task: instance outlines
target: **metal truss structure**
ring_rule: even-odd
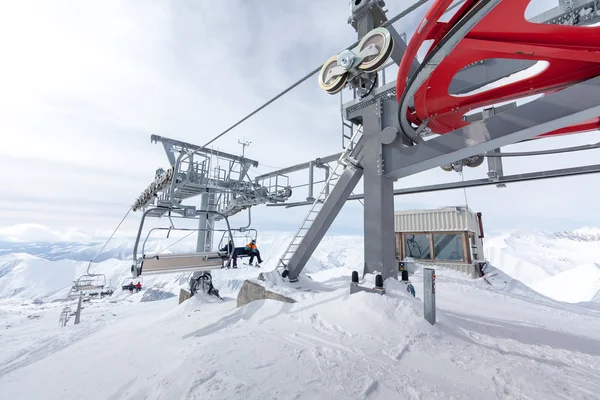
[[[327,60],[320,70],[317,82],[326,93],[335,94],[351,87],[354,97],[347,101],[341,100],[343,151],[250,179],[249,168],[258,166],[258,161],[154,135],[151,141],[163,144],[171,167],[157,172],[155,179],[135,202],[133,210],[144,209],[144,215],[136,243],[132,274],[194,271],[194,280],[200,283],[202,271],[218,268],[231,258],[231,252],[213,251],[214,221],[223,220],[255,205],[286,206],[310,205],[307,214],[278,263],[282,277],[295,281],[347,200],[364,199],[364,273],[378,273],[384,279],[397,277],[393,220],[395,195],[488,185],[503,186],[507,183],[600,172],[600,165],[505,176],[502,163],[503,157],[551,154],[553,150],[515,154],[501,152],[503,146],[533,139],[596,130],[600,127],[600,27],[580,27],[597,22],[600,16],[600,1],[561,0],[560,7],[528,20],[524,16],[530,0],[435,0],[409,42],[391,24],[400,17],[388,21],[383,0],[352,0],[349,23],[357,32],[359,42]],[[174,216],[199,219],[197,252],[188,254],[137,256],[145,217]],[[449,171],[481,165],[487,159],[488,179],[394,190],[394,181],[436,167]],[[287,202],[293,193],[287,174],[308,169],[307,199],[294,203]],[[396,81],[386,82],[385,68],[393,63],[398,66]],[[221,136],[293,88],[296,83],[217,137]],[[195,196],[201,196],[200,210],[181,203]],[[430,43],[423,62],[418,62],[415,55],[426,43]],[[352,192],[362,178],[365,193],[356,195]],[[589,150],[599,146],[590,145],[553,152]],[[315,180],[315,169],[323,170],[323,180]],[[402,15],[425,3],[421,0]],[[315,195],[315,185],[322,183],[322,189]],[[441,17],[453,12],[447,20]]]
[[[199,215],[199,229],[197,252],[211,252],[213,245],[214,222],[235,215],[256,205],[270,203],[280,203],[286,201],[292,193],[285,181],[277,181],[265,186],[251,180],[248,174],[249,168],[259,166],[257,161],[223,152],[152,134],[150,141],[163,144],[170,166],[166,171],[161,169],[157,170],[155,179],[137,199],[132,207],[133,211],[151,209],[152,216],[159,217],[167,214],[174,209],[184,209],[182,202],[196,196],[201,196],[201,209],[210,213]],[[195,213],[190,217],[197,218]]]
[[[250,229],[251,221],[250,207],[268,203],[275,204],[284,202],[293,194],[285,179],[268,179],[258,182],[253,181],[248,175],[249,168],[258,166],[258,162],[245,157],[231,154],[152,134],[150,141],[163,144],[170,166],[167,170],[160,169],[156,171],[155,179],[137,199],[132,207],[132,211],[143,210],[142,216],[133,251],[132,277],[137,279],[143,275],[191,272],[190,285],[190,295],[199,290],[218,296],[218,292],[212,285],[210,270],[230,267],[235,248],[224,251],[215,248],[213,240],[215,231],[224,231],[219,246],[235,243],[232,231],[246,232],[253,231],[256,240],[256,230]],[[173,231],[189,231],[188,235],[197,233],[196,252],[169,254],[163,254],[164,249],[157,254],[146,254],[145,245],[151,234],[157,231],[166,231],[167,235]],[[248,225],[236,229],[230,227],[228,218],[245,210],[248,210]],[[144,225],[148,217],[159,218],[166,217],[169,222],[168,227],[150,228],[143,239]],[[174,226],[173,219],[180,218],[197,221],[199,227],[193,229]],[[192,205],[184,205],[183,202],[200,195],[201,203],[199,209]],[[217,229],[214,222],[223,220],[226,224],[226,229]],[[250,142],[240,142],[245,148]]]
[[[561,1],[561,13],[548,13],[539,20],[526,21],[524,15],[530,0],[465,0],[457,6],[450,0],[435,0],[408,45],[387,21],[382,0],[351,1],[352,14],[349,21],[358,33],[358,46],[344,51],[326,61],[319,75],[319,84],[328,94],[334,94],[349,86],[354,89],[355,98],[342,104],[344,152],[327,158],[328,162],[339,157],[319,196],[312,198],[313,168],[324,163],[319,159],[260,176],[262,180],[298,170],[309,169],[309,195],[306,201],[273,205],[290,206],[311,205],[306,217],[279,262],[283,277],[296,281],[305,265],[346,201],[350,199],[364,199],[364,273],[379,273],[385,278],[397,278],[393,222],[395,195],[487,185],[502,186],[506,183],[600,172],[600,165],[507,176],[503,175],[502,158],[511,155],[500,152],[503,146],[547,136],[568,134],[599,129],[600,123],[600,28],[575,26],[594,22],[600,14],[598,2]],[[463,166],[476,167],[488,158],[488,179],[416,188],[394,190],[393,181],[436,167],[459,171]],[[389,58],[399,66],[396,82],[387,83],[378,74]],[[416,61],[417,52],[427,40],[432,42],[422,63]],[[364,185],[364,195],[352,195],[352,191],[362,178]],[[454,13],[446,23],[440,18],[455,6]],[[534,95],[539,97],[521,105],[516,101]],[[352,129],[352,136],[345,133],[345,127]],[[577,150],[597,148],[594,144]]]

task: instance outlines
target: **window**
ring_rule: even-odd
[[[430,238],[430,234],[404,234],[405,242],[406,256],[411,257],[417,259],[431,259]]]
[[[433,234],[435,260],[458,261],[463,261],[464,258],[462,234]]]

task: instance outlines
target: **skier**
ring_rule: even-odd
[[[133,294],[134,288],[133,282],[131,282],[128,286],[128,287],[130,294]]]
[[[136,285],[135,284],[136,289],[136,293],[141,291],[142,287],[141,282],[138,281]]]
[[[245,246],[244,250],[245,254],[251,255],[250,256],[249,264],[252,265],[254,257],[255,255],[257,258],[258,264],[259,266],[262,262],[262,261],[259,250],[257,248],[256,244],[256,240],[253,239],[252,241]]]

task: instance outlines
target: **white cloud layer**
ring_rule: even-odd
[[[333,0],[313,2],[264,0],[251,2],[239,0],[206,1],[110,0],[99,3],[59,0],[48,2],[25,0],[0,3],[0,139],[0,185],[4,190],[0,203],[0,227],[5,238],[38,240],[42,238],[84,240],[102,235],[97,232],[111,232],[133,201],[152,179],[156,169],[168,163],[161,147],[148,141],[153,133],[202,144],[356,39],[354,31],[346,22],[349,9],[347,0]],[[253,141],[245,154],[263,163],[254,174],[327,155],[340,151],[339,97],[324,95],[313,78],[215,143],[215,148],[239,153],[238,137]],[[573,229],[582,226],[600,226],[600,215],[596,210],[600,179],[596,174],[583,177],[509,185],[505,190],[488,187],[467,191],[470,208],[484,212],[488,227],[501,230],[515,225],[529,224],[552,230]],[[596,163],[595,150],[579,154],[508,160],[504,166],[507,174]],[[300,223],[306,210],[258,207],[253,212],[253,224],[259,229],[293,230]],[[461,190],[449,192],[397,197],[396,208],[436,207],[466,202]],[[512,151],[576,145],[600,141],[599,132],[527,143],[506,149]],[[331,231],[358,233],[362,230],[362,206],[354,201],[346,205]],[[459,176],[437,169],[396,182],[397,188],[460,180]],[[409,36],[426,11],[426,6],[394,25]],[[388,1],[390,17],[412,4],[414,0]],[[135,233],[140,214],[133,214],[123,226],[124,232]],[[485,178],[485,167],[465,171],[465,179]],[[306,183],[306,174],[291,175],[293,185]],[[295,200],[303,200],[307,193],[297,189]],[[233,219],[234,224],[244,225],[245,215]]]

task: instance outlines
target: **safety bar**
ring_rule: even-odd
[[[209,270],[212,269],[220,269],[223,265],[223,261],[228,258],[228,252],[209,252],[205,253],[172,254],[166,255],[144,256],[141,266],[139,270],[139,274],[151,275],[154,274],[163,274],[181,272]]]

